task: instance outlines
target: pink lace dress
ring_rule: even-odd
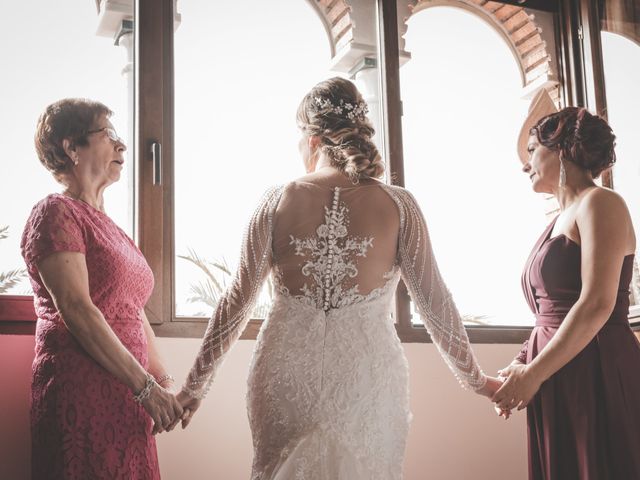
[[[146,338],[140,313],[153,288],[153,275],[143,256],[132,240],[106,215],[85,203],[54,193],[36,204],[25,226],[21,246],[33,289],[37,316],[35,357],[33,365],[31,415],[32,451],[32,478],[37,479],[158,479],[159,473],[155,441],[151,434],[152,422],[142,407],[134,402],[130,390],[89,356],[67,329],[40,278],[37,263],[54,252],[79,252],[85,255],[92,300],[123,344],[146,369],[148,363]]]

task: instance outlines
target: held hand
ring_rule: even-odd
[[[502,409],[494,405],[494,409],[496,413],[499,417],[503,417],[505,420],[509,419],[512,413],[511,410],[507,409]]]
[[[190,423],[194,413],[198,409],[200,405],[202,400],[200,399],[190,397],[189,395],[182,391],[178,393],[177,398],[181,405],[183,409],[182,419],[182,428],[185,429]]]
[[[509,367],[516,365],[525,365],[517,359],[514,359],[512,363],[507,367],[503,369],[498,371],[498,378],[502,384],[507,378],[505,373]],[[496,413],[499,417],[503,417],[506,420],[508,420],[512,414],[511,409],[502,409],[496,405],[494,405],[494,409]]]
[[[487,382],[484,387],[475,391],[477,393],[491,399],[495,393],[499,390],[503,383],[505,379],[501,377],[496,378],[488,376],[487,378]],[[494,406],[495,411],[498,415],[508,419],[511,413],[509,410],[503,410],[499,408]]]
[[[154,426],[152,432],[153,435],[167,431],[171,431],[183,414],[183,410],[175,395],[157,384],[151,391],[149,396],[141,402],[143,406],[154,422]]]
[[[495,394],[492,399],[498,409],[505,411],[509,411],[515,408],[521,410],[525,408],[539,389],[542,382],[531,370],[529,366],[518,362],[515,362],[499,372],[500,376],[507,377],[503,385]]]
[[[498,407],[498,406],[494,404],[494,409],[496,413],[499,417],[503,417],[506,421],[509,419],[512,413],[511,409],[502,409]],[[507,377],[503,376],[500,370],[498,378],[502,384],[503,383],[504,383]]]
[[[491,399],[496,392],[502,385],[502,381],[496,378],[487,375],[487,382],[482,388],[475,390],[475,393],[487,397]]]

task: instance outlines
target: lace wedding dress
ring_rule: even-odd
[[[412,195],[403,188],[380,184],[333,188],[305,182],[294,182],[267,192],[247,227],[239,267],[232,283],[209,322],[200,351],[184,388],[192,397],[204,397],[224,356],[245,327],[265,279],[272,273],[276,292],[272,306],[258,336],[248,379],[247,405],[254,446],[252,480],[343,480],[400,479],[410,418],[407,362],[391,317],[393,295],[401,275],[437,348],[462,384],[476,390],[487,381],[476,361],[457,310],[438,272],[424,219]]]

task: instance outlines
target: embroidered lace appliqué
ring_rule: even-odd
[[[314,283],[311,287],[305,283],[301,289],[302,294],[294,297],[317,308],[327,311],[331,308],[337,308],[352,304],[364,298],[359,292],[359,288],[357,284],[343,290],[343,282],[349,278],[356,278],[358,271],[354,257],[366,257],[367,250],[373,247],[373,237],[358,238],[348,235],[349,217],[349,211],[346,205],[340,202],[340,187],[335,187],[332,208],[325,207],[325,222],[317,227],[316,236],[304,239],[300,239],[290,236],[290,244],[295,246],[296,255],[308,258],[301,270],[304,275],[312,278]]]

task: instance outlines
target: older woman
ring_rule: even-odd
[[[103,190],[120,178],[126,148],[109,121],[112,112],[101,103],[80,99],[65,99],[48,106],[38,121],[35,144],[40,161],[64,187],[63,193],[49,195],[35,205],[24,229],[21,246],[33,288],[37,317],[35,359],[33,365],[31,416],[32,444],[32,478],[95,479],[99,478],[156,479],[159,475],[154,433],[171,429],[180,418],[182,410],[174,395],[166,390],[172,379],[166,372],[156,350],[154,336],[143,309],[153,287],[153,274],[134,242],[104,213]]]
[[[536,317],[536,326],[519,356],[501,373],[508,378],[493,399],[504,410],[528,407],[529,455],[529,477],[533,480],[640,479],[640,375],[640,346],[628,323],[629,292],[636,241],[629,213],[623,199],[613,191],[597,186],[594,180],[615,161],[613,132],[606,121],[582,108],[568,107],[557,113],[549,97],[543,92],[536,99],[529,121],[534,127],[524,129],[520,151],[524,171],[530,178],[534,192],[554,194],[562,211],[545,230],[533,250],[525,268],[522,282],[526,298]]]

